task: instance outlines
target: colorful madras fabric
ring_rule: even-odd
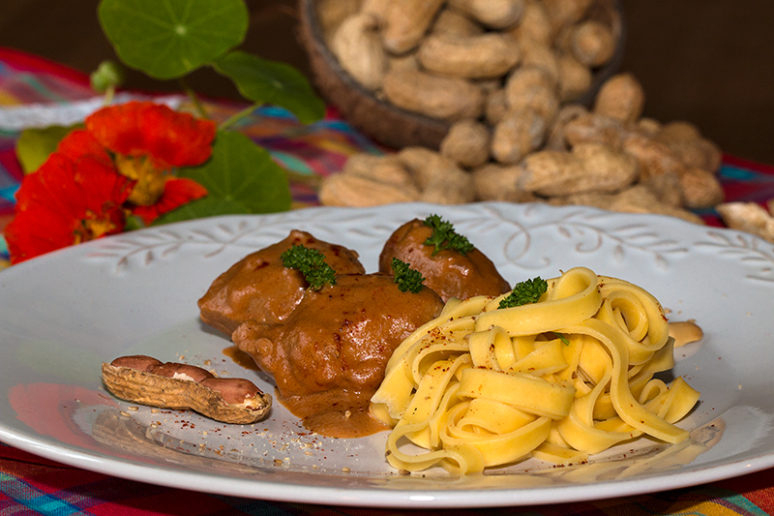
[[[255,514],[290,515],[347,515],[382,516],[402,514],[397,510],[318,506],[304,504],[272,502],[209,494],[163,487],[124,480],[71,467],[41,458],[0,443],[0,514],[17,515],[32,513],[65,515],[78,514],[96,515],[113,514],[183,514],[187,516]],[[774,511],[774,469],[760,473],[696,487],[638,496],[551,506],[533,506],[520,509],[514,508],[463,510],[443,510],[445,516],[488,514],[492,515],[522,513],[541,516],[662,515],[720,516],[731,515],[764,516]]]
[[[185,514],[189,516],[223,514],[337,514],[382,515],[399,513],[391,510],[331,507],[252,500],[187,491],[123,480],[57,463],[0,443],[0,515],[42,514]],[[265,106],[240,123],[242,130],[271,153],[274,158],[293,174],[292,193],[297,207],[318,204],[314,186],[321,178],[338,171],[349,156],[357,152],[379,153],[385,151],[356,131],[330,109],[322,122],[303,126],[284,110]],[[537,515],[601,515],[620,514],[761,515],[774,513],[774,473],[774,469],[738,478],[694,487],[642,496],[563,505],[481,511],[444,510],[444,515],[471,514],[500,514],[522,512]],[[93,98],[87,75],[43,59],[10,49],[0,48],[0,109],[41,104],[66,106]],[[728,201],[764,202],[774,197],[774,167],[752,163],[725,155],[720,174]],[[0,128],[0,234],[13,213],[14,198],[23,174],[13,149],[20,130]],[[206,106],[216,119],[226,118],[245,106],[232,103],[209,101]],[[715,213],[709,211],[700,213],[708,224],[721,225]],[[7,254],[4,241],[0,236],[0,269]]]

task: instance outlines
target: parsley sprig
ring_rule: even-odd
[[[394,281],[397,285],[400,291],[405,292],[409,291],[413,293],[419,293],[423,287],[423,282],[425,279],[419,271],[411,268],[409,264],[395,257],[392,258],[391,266],[393,271]]]
[[[498,308],[507,308],[521,306],[527,304],[536,303],[547,289],[548,283],[540,277],[536,277],[519,283],[515,285],[511,293],[500,301]]]
[[[432,214],[423,221],[423,224],[431,228],[434,232],[424,242],[425,245],[434,246],[433,256],[442,250],[452,250],[457,251],[464,255],[468,252],[472,251],[474,247],[465,236],[459,234],[455,231],[452,223],[443,219],[438,214]]]
[[[319,290],[327,284],[336,285],[335,270],[326,263],[325,257],[319,250],[306,247],[302,245],[294,245],[281,254],[281,259],[284,267],[296,269],[302,274],[312,290]]]

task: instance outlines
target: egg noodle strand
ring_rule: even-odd
[[[419,328],[400,344],[388,362],[384,381],[371,400],[371,415],[392,427],[386,446],[387,461],[395,468],[417,472],[437,465],[459,474],[481,472],[484,468],[505,465],[530,457],[563,464],[576,463],[619,443],[645,434],[672,444],[686,440],[689,433],[673,424],[692,410],[700,395],[679,377],[668,385],[653,375],[673,368],[674,362],[667,321],[660,303],[644,289],[622,280],[598,275],[588,268],[578,267],[547,281],[548,287],[538,302],[510,308],[497,308],[505,295],[493,299],[481,295],[464,301],[449,299],[440,316]]]

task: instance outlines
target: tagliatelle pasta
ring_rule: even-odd
[[[450,299],[439,316],[421,327],[400,344],[388,362],[384,381],[371,400],[371,415],[392,427],[386,446],[387,461],[399,470],[418,471],[437,465],[457,473],[481,472],[484,468],[509,464],[531,456],[557,463],[577,463],[616,444],[645,434],[673,444],[688,439],[688,432],[674,425],[694,407],[700,394],[679,377],[668,385],[653,375],[674,367],[673,348],[664,311],[658,301],[644,289],[623,280],[601,276],[580,266],[547,281],[547,290],[537,302],[509,308],[498,308],[505,295],[493,299],[481,296],[462,301]]]

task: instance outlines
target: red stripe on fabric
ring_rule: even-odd
[[[0,167],[4,168],[7,173],[14,179],[19,182],[21,182],[24,176],[23,171],[16,155],[15,148],[9,148],[0,150]]]
[[[88,513],[95,516],[120,514],[124,515],[175,514],[184,514],[188,516],[210,515],[215,514],[246,514],[221,500],[211,495],[196,492],[173,489],[166,489],[161,492],[143,497],[141,492],[135,492],[132,499],[119,500],[115,502],[105,502],[88,508]],[[137,487],[142,488],[139,484]]]
[[[774,514],[774,490],[772,487],[774,484],[774,468],[760,472],[730,479],[715,484],[743,496],[762,510],[769,514]]]
[[[4,61],[13,68],[21,69],[26,71],[41,72],[47,73],[79,84],[83,86],[90,86],[90,80],[88,75],[75,69],[35,55],[30,54],[8,47],[0,47],[0,61]]]
[[[41,457],[16,448],[11,446],[0,443],[0,459],[9,460],[40,465],[45,465],[53,467],[66,468],[72,468],[58,462]]]
[[[765,164],[726,154],[722,155],[722,163],[724,164],[746,169],[770,175],[774,175],[774,166]]]

